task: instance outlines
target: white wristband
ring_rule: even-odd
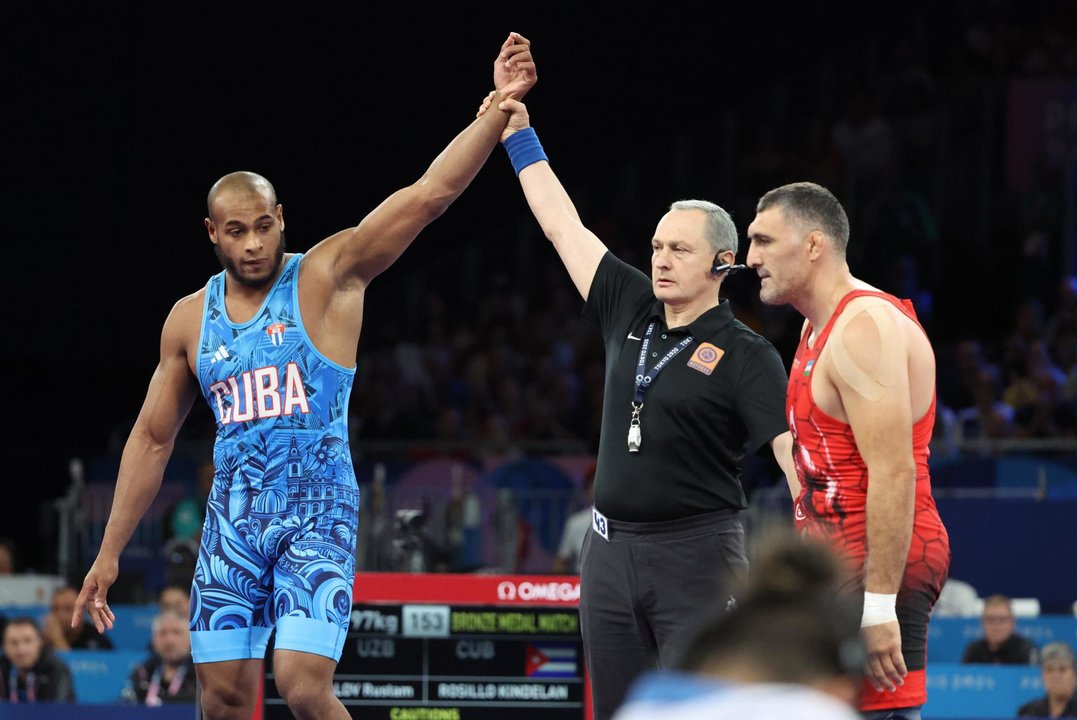
[[[885,594],[865,592],[861,628],[897,621],[896,608],[896,600],[897,594]]]

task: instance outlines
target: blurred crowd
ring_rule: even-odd
[[[78,590],[62,584],[53,591],[47,611],[39,617],[31,607],[9,617],[0,612],[0,703],[78,702],[77,671],[72,668],[73,652],[84,651],[110,653],[117,649],[109,634],[100,634],[85,613],[77,627],[71,627]],[[196,678],[192,661],[188,620],[190,596],[187,586],[168,585],[160,589],[153,619],[143,646],[144,658],[131,668],[121,694],[111,701],[134,705],[157,706],[168,703],[194,703],[196,698]]]
[[[912,300],[938,351],[940,433],[959,439],[1077,437],[1077,261],[1064,167],[1047,149],[1024,166],[1010,159],[1005,127],[1016,81],[1074,77],[1077,72],[1077,44],[1053,12],[1064,13],[1064,3],[1039,4],[1035,14],[1007,4],[970,2],[923,9],[904,8],[905,22],[850,39],[839,56],[798,57],[797,65],[753,95],[713,103],[715,110],[683,125],[675,136],[638,149],[616,166],[597,166],[590,177],[565,176],[586,221],[617,255],[648,272],[651,220],[682,195],[709,198],[729,209],[743,234],[760,194],[786,181],[813,180],[835,191],[849,212],[852,229],[848,260],[854,272],[883,289]],[[386,276],[388,291],[403,302],[399,323],[371,323],[362,345],[354,397],[353,429],[360,441],[416,439],[487,444],[580,440],[593,446],[598,437],[604,355],[597,330],[581,320],[582,302],[536,224],[525,215],[517,227],[487,229],[455,246],[414,277]],[[801,324],[789,309],[762,306],[755,277],[742,273],[723,285],[739,317],[772,340],[789,363]]]

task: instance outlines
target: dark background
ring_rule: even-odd
[[[160,327],[172,304],[220,269],[202,226],[207,188],[223,173],[246,168],[268,176],[285,208],[290,250],[304,251],[323,237],[357,222],[392,191],[417,179],[444,145],[469,122],[491,84],[492,61],[509,30],[531,38],[540,81],[527,100],[533,122],[564,184],[598,206],[611,169],[628,156],[677,151],[676,139],[689,131],[714,143],[705,153],[716,163],[730,143],[717,119],[725,105],[757,106],[760,122],[770,113],[797,114],[797,98],[779,109],[766,102],[768,86],[824,59],[849,88],[871,86],[871,69],[860,65],[865,45],[902,33],[921,38],[932,61],[952,69],[968,55],[969,28],[1002,22],[1051,24],[1072,33],[1073,5],[1061,2],[863,3],[655,3],[633,12],[628,4],[490,4],[479,11],[466,4],[358,3],[329,8],[314,4],[172,5],[126,2],[81,5],[71,10],[8,8],[2,34],[8,248],[8,351],[9,473],[3,535],[29,539],[40,534],[43,515],[34,504],[63,493],[69,458],[101,454],[137,412],[156,359]],[[459,249],[479,241],[492,253],[504,253],[530,218],[504,152],[496,147],[490,162],[463,197],[370,289],[360,351],[398,318],[401,283],[419,272],[451,288]],[[1013,243],[982,238],[943,248],[938,272],[951,279],[939,296],[939,332],[984,332],[1006,321]],[[638,211],[655,221],[674,198],[697,195],[726,204],[713,187],[661,185]],[[24,563],[40,567],[52,561],[50,548],[20,542]],[[653,224],[620,241],[646,246]],[[970,226],[985,228],[986,218],[968,218]],[[742,232],[751,219],[735,215]]]

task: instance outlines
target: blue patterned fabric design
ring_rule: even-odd
[[[354,372],[327,359],[315,349],[304,329],[298,307],[298,276],[302,253],[287,257],[282,272],[253,319],[240,325],[229,320],[225,306],[225,271],[213,276],[207,285],[198,360],[198,379],[218,426],[213,455],[215,469],[192,591],[192,643],[196,662],[261,657],[270,627],[278,627],[278,649],[281,636],[305,636],[303,649],[339,658],[338,640],[346,634],[351,610],[359,495],[348,442],[347,413]],[[328,638],[322,651],[308,646],[321,636]],[[302,620],[283,633],[291,619]],[[252,638],[238,644],[237,637]]]

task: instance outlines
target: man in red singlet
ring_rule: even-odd
[[[790,374],[786,405],[799,487],[793,487],[795,523],[802,534],[828,538],[852,565],[865,593],[862,632],[868,656],[860,708],[865,717],[917,720],[926,697],[925,678],[927,623],[950,566],[949,540],[931,495],[928,459],[935,414],[936,367],[933,349],[909,302],[880,291],[851,275],[846,259],[850,223],[836,196],[817,184],[803,182],[778,187],[761,197],[748,232],[750,244],[746,262],[761,278],[760,298],[767,304],[790,304],[806,318]]]

